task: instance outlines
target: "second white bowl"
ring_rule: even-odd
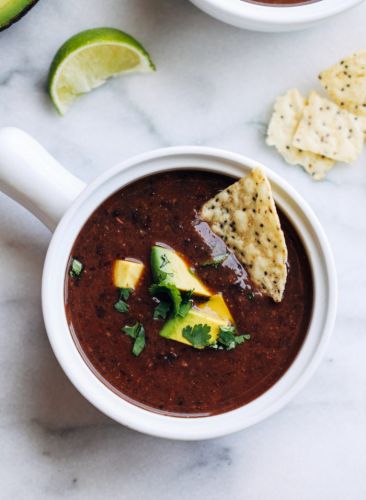
[[[218,19],[229,24],[242,28],[255,31],[278,32],[299,30],[311,26],[320,21],[340,13],[362,2],[364,0],[318,0],[308,4],[287,6],[261,5],[248,2],[245,0],[191,0],[191,2],[205,12]]]

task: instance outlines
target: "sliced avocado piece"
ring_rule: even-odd
[[[201,310],[211,314],[215,314],[221,318],[233,324],[235,323],[230,311],[221,293],[214,295],[206,302],[197,306]]]
[[[140,279],[144,269],[144,264],[137,262],[126,260],[120,260],[118,259],[114,261],[113,268],[113,283],[115,287],[120,288],[130,288],[135,289]]]
[[[210,344],[214,344],[216,342],[219,332],[221,326],[227,326],[229,322],[213,313],[209,313],[194,306],[184,318],[178,317],[172,319],[166,322],[163,328],[160,332],[160,335],[165,338],[189,345],[192,345],[182,334],[184,328],[188,326],[194,327],[199,324],[211,326],[210,335],[211,335]]]
[[[0,0],[0,31],[7,28],[12,24],[17,21],[29,10],[36,4],[38,0]]]
[[[212,294],[208,288],[204,285],[198,277],[193,274],[188,265],[180,255],[173,250],[158,246],[153,246],[151,252],[151,265],[153,276],[155,282],[163,282],[175,285],[180,291],[188,291],[192,290],[195,295],[210,297]]]

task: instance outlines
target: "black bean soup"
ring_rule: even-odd
[[[65,287],[66,312],[71,331],[78,348],[91,370],[110,388],[123,398],[139,406],[169,415],[193,417],[219,414],[245,405],[261,395],[280,379],[293,362],[304,341],[310,321],[313,298],[313,285],[310,265],[302,242],[288,219],[279,213],[288,248],[289,273],[284,297],[281,304],[261,295],[249,279],[245,269],[232,253],[220,266],[205,266],[213,251],[226,252],[225,243],[212,233],[208,225],[198,219],[199,208],[208,200],[236,180],[223,175],[193,171],[177,171],[150,176],[131,184],[112,195],[93,213],[80,232],[72,250],[72,256],[82,263],[84,272],[76,279],[67,272]],[[221,292],[234,318],[238,332],[250,333],[250,340],[232,350],[195,349],[190,346],[161,337],[159,333],[164,323],[163,319],[153,319],[155,303],[149,291],[152,280],[150,265],[151,246],[161,243],[183,254],[200,279],[214,292]],[[112,269],[115,259],[131,258],[143,263],[146,268],[139,284],[128,300],[129,310],[122,314],[112,306],[116,301],[116,289],[112,280]],[[126,325],[132,325],[137,321],[144,325],[147,345],[138,357],[131,354],[131,338],[120,330]]]

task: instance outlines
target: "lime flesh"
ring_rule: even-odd
[[[97,28],[90,30],[84,31],[70,38],[57,52],[52,62],[49,75],[49,91],[52,101],[59,113],[63,115],[76,98],[104,84],[106,80],[117,75],[135,72],[149,72],[154,71],[155,67],[149,55],[140,43],[129,35],[116,29],[110,28]]]

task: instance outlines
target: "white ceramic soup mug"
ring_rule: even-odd
[[[77,348],[69,330],[64,306],[64,282],[70,254],[74,242],[87,219],[103,201],[116,191],[140,178],[160,172],[187,169],[224,173],[238,179],[259,163],[240,155],[205,147],[176,147],[158,150],[141,155],[111,168],[87,186],[79,179],[70,174],[33,139],[21,130],[13,128],[0,129],[0,189],[30,210],[54,232],[48,251],[44,268],[42,288],[42,306],[47,333],[54,352],[65,373],[82,395],[101,411],[118,422],[139,431],[161,437],[186,440],[198,440],[222,436],[248,427],[266,418],[284,406],[307,382],[322,358],[333,327],[336,311],[337,289],[336,273],[332,254],[326,237],[315,215],[306,203],[293,188],[271,170],[261,165],[270,180],[277,204],[293,224],[302,240],[310,260],[314,284],[314,304],[309,328],[302,348],[291,366],[281,379],[264,394],[247,405],[226,413],[202,418],[173,417],[152,412],[132,404],[109,389],[88,367]]]
[[[254,3],[246,0],[190,0],[199,8],[214,17],[229,24],[242,28],[256,31],[275,32],[292,31],[306,28],[342,12],[362,2],[364,0],[314,0],[308,3],[305,3],[299,0],[297,4],[287,5],[274,5],[266,4],[264,0],[262,4],[258,3]]]

